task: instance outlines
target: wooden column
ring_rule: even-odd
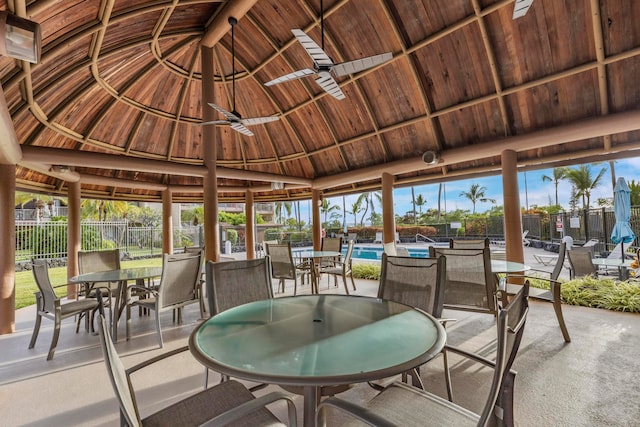
[[[246,257],[248,259],[255,259],[255,217],[254,200],[253,193],[247,189],[245,197],[245,212],[246,222],[245,235]]]
[[[520,204],[520,199],[517,172],[517,153],[512,150],[504,150],[501,154],[503,188],[504,210],[504,228],[507,260],[524,263],[524,252],[522,234],[522,224]]]
[[[208,260],[218,261],[220,257],[220,241],[218,219],[217,176],[216,172],[217,150],[216,150],[218,130],[217,126],[203,126],[203,160],[208,172],[204,179],[203,199],[204,203],[204,227],[206,256]],[[215,110],[207,105],[210,101],[215,103],[214,91],[213,48],[201,46],[202,73],[203,121],[210,121],[215,120]]]
[[[313,244],[314,250],[320,250],[321,246],[321,234],[322,224],[320,212],[320,208],[322,205],[322,191],[313,189],[312,192],[312,234]]]
[[[15,332],[15,216],[15,179],[16,165],[0,164],[0,199],[2,202],[0,206],[0,248],[0,273],[1,277],[0,286],[0,334],[6,334]]]
[[[68,212],[68,234],[67,257],[67,277],[68,279],[79,274],[78,259],[78,253],[81,249],[81,186],[79,181],[74,182],[67,182]],[[70,298],[76,296],[77,285],[68,283],[67,288],[67,293]]]
[[[388,173],[382,173],[382,208],[383,230],[383,243],[395,242],[395,219],[393,195],[394,176]]]
[[[162,191],[162,228],[163,232],[162,243],[162,249],[164,254],[173,254],[173,232],[172,209],[172,194],[170,190],[167,189]]]

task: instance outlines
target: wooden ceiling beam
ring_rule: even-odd
[[[255,4],[258,0],[238,0],[236,1],[229,1],[224,4],[214,18],[207,30],[201,41],[201,45],[205,47],[212,48],[222,39],[225,34],[231,30],[231,26],[227,20],[231,17],[235,17],[238,21],[247,14],[247,13]]]

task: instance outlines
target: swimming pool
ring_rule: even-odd
[[[352,257],[354,259],[381,261],[383,250],[383,246],[359,245],[354,245],[354,249]],[[401,245],[400,246],[406,247],[412,257],[429,257],[429,246],[414,247]],[[444,242],[440,244],[431,244],[431,246],[440,247],[449,247],[449,242]],[[344,257],[346,255],[347,245],[343,245],[342,253]],[[306,249],[295,249],[292,253],[309,251]]]

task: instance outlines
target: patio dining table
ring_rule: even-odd
[[[338,258],[343,254],[337,251],[322,251],[306,250],[304,251],[299,251],[293,252],[293,256],[297,261],[297,265],[305,265],[309,267],[311,277],[312,293],[317,294],[319,293],[319,286],[318,281],[319,271],[318,267],[322,260]]]
[[[146,280],[162,276],[162,267],[139,267],[137,268],[127,268],[97,272],[86,273],[75,276],[69,280],[73,283],[83,284],[90,290],[96,283],[117,282],[118,286],[115,299],[115,303],[111,310],[112,322],[112,336],[114,341],[117,341],[117,325],[122,312],[126,306],[126,289],[129,281],[135,281],[137,285],[144,286]]]
[[[446,333],[440,322],[432,316],[400,303],[370,297],[337,295],[309,295],[257,301],[232,308],[210,318],[192,332],[189,342],[190,350],[196,359],[206,367],[225,375],[263,383],[304,387],[304,426],[316,426],[315,416],[321,387],[357,383],[380,379],[399,374],[427,362],[440,353],[445,343]]]

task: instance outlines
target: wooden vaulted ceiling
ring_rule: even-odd
[[[535,168],[636,156],[640,138],[640,2],[625,0],[535,0],[526,16],[513,20],[514,0],[324,0],[325,49],[335,63],[391,51],[393,60],[357,74],[337,79],[347,99],[339,101],[324,93],[310,77],[267,87],[264,82],[313,64],[290,30],[299,27],[320,44],[320,0],[256,0],[235,26],[236,109],[244,117],[279,115],[280,121],[251,127],[256,136],[248,137],[225,127],[217,127],[217,160],[221,200],[240,200],[247,188],[254,188],[256,200],[309,198],[313,187],[331,195],[378,188],[383,170],[396,175],[397,186],[500,173],[500,152],[507,148],[516,150],[521,168]],[[160,200],[162,188],[172,187],[175,201],[202,200],[203,143],[203,115],[202,77],[201,40],[213,29],[225,35],[213,45],[215,103],[231,111],[231,31],[223,17],[234,5],[235,1],[103,0],[0,0],[0,7],[40,23],[42,31],[42,58],[38,65],[0,57],[0,80],[22,154],[16,176],[18,189],[66,195],[66,176],[79,177],[83,196],[135,200]],[[441,161],[432,167],[420,159],[425,151],[438,152]],[[270,191],[271,181],[287,182],[285,190]],[[140,168],[132,159],[149,160],[149,167]]]

